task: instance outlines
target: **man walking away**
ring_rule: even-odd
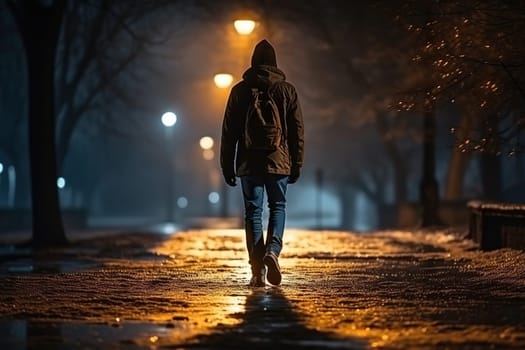
[[[287,81],[284,73],[277,66],[275,50],[267,40],[262,40],[255,46],[251,61],[251,66],[243,75],[243,79],[232,88],[226,105],[222,128],[220,163],[225,181],[229,186],[236,186],[236,176],[240,178],[245,209],[245,225],[246,243],[252,274],[249,286],[264,287],[267,279],[270,284],[278,286],[281,282],[281,273],[278,261],[283,245],[283,236],[285,224],[286,196],[287,185],[295,183],[299,179],[303,160],[304,134],[302,112],[295,87]],[[264,239],[262,222],[263,204],[266,192],[269,211],[266,239]]]

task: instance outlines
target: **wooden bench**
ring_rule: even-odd
[[[474,200],[468,202],[467,206],[469,210],[469,238],[476,242],[482,250],[493,250],[503,248],[525,249],[525,204],[519,204],[495,202],[490,202]]]

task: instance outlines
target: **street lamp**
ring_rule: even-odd
[[[228,73],[219,73],[214,76],[214,81],[216,86],[221,89],[228,88],[232,84],[233,80],[233,76]],[[228,217],[228,189],[225,183],[221,182],[222,201],[221,202],[221,213],[222,217]],[[254,23],[256,22],[251,21]]]
[[[238,34],[243,35],[248,35],[252,33],[255,27],[256,23],[255,21],[246,19],[240,19],[234,21],[234,26]]]
[[[66,184],[66,182],[65,178],[61,177],[60,176],[57,180],[57,186],[60,190],[61,189],[65,188]]]
[[[161,120],[162,124],[166,127],[171,127],[175,125],[177,121],[177,117],[175,113],[171,112],[167,112],[162,115]]]
[[[211,160],[214,158],[214,154],[213,150],[214,142],[213,138],[209,137],[210,136],[206,136],[201,138],[199,142],[200,146],[203,151],[203,158],[206,160]]]
[[[214,144],[214,140],[212,137],[208,136],[203,136],[199,141],[200,148],[202,149],[203,158],[207,161],[211,161],[214,157],[214,153],[213,148]],[[211,189],[212,185],[212,174],[209,168],[207,172],[208,176],[207,181],[207,185],[208,189]],[[214,202],[209,199],[209,204],[213,204],[217,202]]]
[[[171,112],[165,112],[161,117],[161,123],[165,126],[166,130],[166,141],[168,145],[165,150],[166,154],[166,160],[167,160],[165,165],[167,169],[166,174],[166,222],[174,222],[174,197],[175,159],[170,153],[174,148],[173,127],[177,121],[177,117],[175,113]]]
[[[63,205],[65,207],[71,207],[74,205],[73,198],[73,190],[67,183],[65,178],[61,176],[59,177],[58,177],[56,181],[56,185],[59,191],[59,195],[60,201]]]
[[[209,150],[213,147],[214,143],[214,139],[208,136],[205,136],[201,138],[199,142],[200,146],[203,150]]]
[[[231,74],[227,73],[219,73],[214,76],[214,82],[217,87],[223,89],[227,88],[231,85],[233,81],[233,77]]]

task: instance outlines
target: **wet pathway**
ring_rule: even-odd
[[[48,348],[232,348],[363,349],[373,348],[386,349],[525,349],[525,256],[521,251],[507,250],[485,253],[477,251],[473,245],[452,232],[417,232],[391,231],[362,234],[297,230],[287,230],[281,261],[284,282],[281,287],[247,288],[249,276],[243,236],[241,230],[190,230],[171,235],[133,234],[77,241],[72,248],[34,256],[19,255],[0,262],[0,349]]]

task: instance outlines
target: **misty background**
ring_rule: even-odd
[[[276,49],[277,63],[298,90],[305,123],[305,159],[300,182],[289,187],[287,226],[341,228],[361,231],[417,223],[423,171],[423,113],[414,101],[420,86],[440,84],[428,78],[437,72],[422,69],[419,61],[425,59],[425,41],[412,26],[425,25],[414,2],[401,0],[392,2],[328,1],[301,2],[203,1],[114,2],[68,1],[58,48],[55,77],[56,89],[56,138],[60,206],[64,212],[82,212],[88,225],[148,224],[171,219],[182,225],[211,217],[232,218],[240,223],[243,208],[241,190],[224,186],[218,160],[222,117],[229,90],[216,87],[213,78],[216,73],[230,73],[236,83],[249,66],[254,45],[265,37]],[[465,137],[458,139],[458,132],[483,129],[480,110],[466,106],[483,104],[484,98],[465,83],[460,90],[451,87],[454,97],[429,88],[435,96],[435,177],[443,207],[462,208],[468,200],[478,198],[517,202],[525,201],[524,161],[520,151],[477,152],[465,149]],[[31,202],[27,123],[27,70],[22,42],[15,21],[5,2],[0,2],[0,207],[6,211],[29,210]],[[234,19],[253,18],[257,24],[252,34],[243,37],[233,29]],[[498,104],[505,115],[523,115],[523,98],[519,102]],[[160,122],[165,111],[176,113],[177,123],[169,129]],[[211,151],[204,152],[199,143],[205,135],[215,140]],[[443,31],[431,34],[442,34],[455,26],[443,20]],[[409,219],[399,219],[403,208],[410,208]],[[4,222],[3,227],[17,228]],[[502,86],[499,91],[509,96]]]

